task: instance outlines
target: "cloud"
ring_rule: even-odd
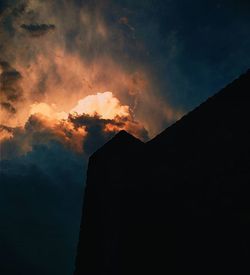
[[[86,154],[90,155],[95,151],[112,137],[121,130],[126,130],[132,134],[143,140],[148,140],[148,133],[144,127],[138,122],[134,120],[130,115],[122,117],[117,116],[112,119],[101,118],[97,113],[92,116],[84,114],[82,115],[76,115],[78,116],[70,115],[68,120],[73,123],[75,127],[79,127],[84,126],[87,133],[83,140],[83,149]]]
[[[0,104],[2,108],[3,108],[10,113],[15,114],[16,113],[16,109],[13,107],[11,103],[7,102],[1,102]]]
[[[104,119],[112,119],[117,116],[121,117],[128,116],[129,114],[129,106],[121,105],[118,99],[113,96],[112,92],[106,92],[102,93],[98,93],[95,95],[90,95],[88,96],[83,99],[79,100],[77,104],[70,112],[73,113],[75,112],[79,114],[83,113],[91,115],[97,113]]]
[[[13,127],[2,125],[0,134],[2,142],[1,147],[1,155],[3,159],[8,159],[23,155],[33,150],[33,146],[50,143],[52,141],[56,141],[72,151],[79,153],[90,154],[120,130],[127,130],[132,134],[144,140],[148,140],[148,133],[141,123],[137,121],[133,116],[132,110],[128,106],[124,105],[110,92],[105,92],[94,95],[90,95],[80,100],[74,108],[68,112],[57,112],[56,107],[45,103],[35,103],[30,106],[29,117],[23,126]],[[95,145],[90,148],[91,143]]]
[[[155,103],[160,93],[160,86],[154,79],[151,68],[147,65],[148,55],[145,46],[140,39],[139,30],[135,20],[135,14],[127,9],[120,9],[120,4],[111,3],[111,6],[104,1],[86,1],[82,2],[76,1],[33,1],[15,1],[7,8],[2,17],[3,22],[9,22],[0,26],[1,52],[5,59],[22,75],[21,86],[24,93],[22,105],[18,106],[15,117],[11,117],[9,123],[13,126],[27,120],[27,109],[36,102],[44,102],[50,105],[55,104],[63,111],[69,111],[83,97],[100,92],[110,91],[123,102],[130,107],[141,122],[145,123],[148,119],[142,109],[157,109]],[[169,124],[175,121],[165,116],[165,111],[156,115],[152,111],[150,121],[146,126],[150,136],[161,130],[162,125]],[[27,34],[41,37],[41,39],[27,39]],[[175,108],[168,103],[164,108],[171,107],[171,112],[175,112]],[[41,35],[56,29],[51,36]]]
[[[83,144],[82,144],[84,152],[88,155],[92,153],[97,150],[100,145],[105,143],[108,140],[116,133],[117,133],[118,128],[124,126],[124,123],[120,122],[119,123],[113,120],[107,119],[103,119],[99,117],[96,113],[94,116],[87,115],[83,114],[85,115],[76,116],[70,115],[68,119],[72,122],[75,127],[80,127],[84,125],[87,134],[83,140]],[[113,125],[118,125],[117,129],[112,130],[110,131],[106,131],[105,128],[108,123],[110,123]]]
[[[0,61],[0,69],[1,67],[0,76],[0,90],[5,99],[9,100],[10,101],[15,101],[19,99],[22,95],[22,91],[20,86],[19,84],[22,77],[20,73],[9,64],[8,62],[4,61]]]
[[[51,24],[32,24],[26,25],[28,24],[22,24],[20,27],[26,31],[33,37],[39,37],[44,35],[50,31],[52,31],[56,29],[55,25]]]
[[[18,111],[18,107],[19,103],[21,103],[23,95],[23,91],[21,86],[20,83],[22,79],[22,77],[20,73],[7,62],[5,61],[0,61],[0,124],[5,124],[9,126],[10,126],[8,122],[15,117],[16,117]]]

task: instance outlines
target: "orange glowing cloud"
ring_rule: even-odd
[[[30,110],[29,114],[31,115],[38,114],[45,116],[52,119],[67,119],[68,114],[65,112],[57,112],[56,109],[56,105],[54,104],[50,105],[43,102],[41,103],[35,103],[30,106]]]
[[[115,98],[111,92],[105,92],[103,93],[98,93],[95,95],[90,95],[78,101],[77,105],[69,112],[72,113],[83,114],[94,115],[96,112],[101,118],[106,119],[113,119],[117,116],[121,117],[125,117],[129,116],[129,106],[125,105],[121,105],[121,104],[117,98]]]
[[[39,115],[47,117],[51,119],[63,120],[68,118],[69,114],[77,115],[81,115],[83,114],[91,116],[99,115],[98,116],[103,119],[114,119],[117,117],[123,118],[124,117],[128,117],[131,115],[131,111],[128,105],[122,105],[120,101],[110,92],[106,92],[102,93],[98,93],[94,95],[90,95],[83,98],[79,100],[77,104],[68,112],[57,112],[57,106],[54,104],[49,105],[49,104],[42,102],[38,103],[38,102],[31,104],[30,107],[29,115]]]
[[[123,129],[127,130],[138,137],[147,136],[145,132],[151,137],[161,131],[165,122],[171,123],[180,117],[182,113],[160,98],[157,83],[153,83],[150,69],[138,61],[123,58],[125,49],[132,40],[125,41],[127,36],[119,28],[123,25],[128,27],[129,35],[133,33],[134,29],[129,23],[129,18],[122,16],[115,27],[108,23],[103,15],[102,8],[106,5],[103,1],[93,9],[83,7],[79,9],[74,3],[66,0],[60,1],[60,10],[57,1],[46,1],[42,3],[35,0],[27,1],[27,5],[21,17],[11,16],[12,23],[16,31],[14,39],[9,37],[2,26],[0,26],[0,39],[5,42],[3,46],[3,55],[10,65],[11,73],[8,75],[17,77],[11,83],[11,90],[21,91],[18,98],[14,103],[5,96],[1,98],[1,106],[5,107],[0,109],[1,120],[0,124],[18,130],[8,131],[2,130],[4,139],[15,139],[17,134],[30,141],[30,135],[25,128],[32,123],[38,122],[43,131],[48,131],[50,135],[42,135],[46,141],[48,136],[52,136],[68,146],[71,142],[76,151],[81,151],[82,143],[88,132],[84,124],[76,126],[68,117],[73,116],[79,116],[84,115],[104,124],[103,131],[108,132],[116,132]],[[47,26],[53,26],[53,32],[41,32],[35,37],[29,33],[31,29],[43,28]],[[0,65],[0,84],[6,71]],[[34,14],[39,24],[34,26]],[[76,35],[71,39],[67,38],[69,33]],[[31,131],[41,132],[37,127]],[[4,13],[3,17],[10,16]],[[130,47],[136,47],[137,43]],[[20,129],[24,130],[25,134]]]
[[[22,89],[26,92],[26,97],[32,101],[37,100],[42,100],[47,103],[55,103],[64,109],[69,109],[73,107],[77,101],[86,96],[98,92],[111,91],[116,96],[126,97],[128,101],[133,101],[135,96],[145,91],[149,85],[146,74],[139,68],[135,71],[130,72],[126,70],[118,63],[114,62],[111,58],[105,57],[99,57],[98,60],[94,60],[90,63],[77,54],[70,54],[59,48],[52,51],[46,47],[43,49],[44,53],[39,53],[27,67],[21,60],[16,60],[15,68],[20,72],[23,77],[22,82]]]
[[[104,92],[86,96],[80,100],[69,112],[60,112],[55,104],[49,104],[42,102],[36,102],[30,105],[28,117],[23,126],[15,127],[2,127],[0,137],[2,142],[9,140],[18,145],[19,150],[19,154],[24,154],[32,150],[33,144],[45,144],[52,140],[59,142],[74,151],[79,153],[84,152],[84,139],[88,136],[90,128],[98,124],[103,134],[108,133],[115,133],[121,130],[126,130],[138,137],[143,139],[148,135],[142,124],[135,120],[132,115],[132,112],[128,105],[122,105],[120,101],[110,92]]]

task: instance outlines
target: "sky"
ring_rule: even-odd
[[[209,1],[187,0],[142,1],[134,0],[85,0],[1,0],[0,5],[0,121],[0,215],[2,219],[0,229],[0,273],[13,275],[18,274],[72,274],[78,237],[86,169],[89,156],[119,131],[124,129],[144,141],[149,140],[247,70],[250,66],[250,3],[246,0]]]

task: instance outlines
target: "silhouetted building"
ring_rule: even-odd
[[[92,155],[89,162],[86,191],[84,200],[83,213],[76,263],[75,275],[95,275],[161,274],[250,274],[250,114],[250,70],[239,78],[149,142],[145,144],[123,131]]]

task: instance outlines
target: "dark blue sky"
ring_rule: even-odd
[[[189,110],[217,91],[238,75],[242,73],[249,67],[250,61],[249,51],[250,47],[250,16],[249,18],[250,5],[249,1],[178,1],[126,1],[129,7],[133,12],[131,16],[131,23],[135,28],[135,35],[138,40],[143,40],[148,56],[143,61],[149,64],[151,70],[155,73],[157,81],[162,82],[162,87],[161,91],[163,95],[169,97],[174,104]]]
[[[112,82],[119,83],[114,72],[119,69],[125,78],[129,75],[137,76],[138,68],[147,76],[142,82],[150,82],[150,91],[144,91],[135,96],[134,91],[130,94],[121,89],[114,95],[124,104],[135,104],[133,118],[125,117],[132,129],[137,129],[140,136],[146,138],[155,124],[155,134],[170,125],[178,116],[178,109],[183,114],[198,105],[248,69],[250,65],[250,2],[241,0],[207,1],[168,0],[162,1],[145,0],[103,1],[65,1],[45,1],[8,0],[0,2],[0,54],[1,70],[0,87],[3,100],[1,103],[12,123],[3,122],[0,129],[13,135],[13,138],[1,143],[0,206],[1,223],[0,230],[0,273],[11,275],[23,274],[32,275],[72,274],[80,220],[85,176],[89,155],[116,133],[116,130],[106,133],[105,128],[110,123],[117,128],[124,124],[124,120],[113,122],[94,116],[80,117],[70,122],[76,127],[85,127],[87,134],[83,142],[83,153],[76,152],[64,144],[55,131],[42,120],[35,117],[29,117],[22,129],[13,125],[12,118],[23,113],[23,107],[31,99],[36,102],[49,100],[50,95],[45,88],[51,80],[50,75],[56,80],[55,85],[62,88],[63,79],[54,60],[54,51],[62,47],[66,57],[64,62],[71,62],[70,57],[76,55],[90,67],[99,60],[113,60],[105,68],[107,69],[105,77],[99,74],[92,82],[99,80],[108,85]],[[47,57],[51,64],[48,69],[39,71],[39,82],[36,90],[27,91],[19,85],[20,81],[33,81],[33,75],[26,75],[20,69],[33,67],[35,58],[40,54],[52,54]],[[71,100],[73,90],[57,97],[56,103]],[[108,33],[108,39],[100,38],[95,33],[98,27],[103,38]],[[67,132],[67,139],[73,141],[75,137],[71,132]],[[164,108],[169,109],[170,114],[165,117]],[[116,69],[109,71],[111,65]],[[87,20],[86,26],[80,25]],[[140,82],[140,78],[136,78],[135,82]],[[46,61],[42,67],[50,63]],[[27,147],[26,151],[20,150]]]

